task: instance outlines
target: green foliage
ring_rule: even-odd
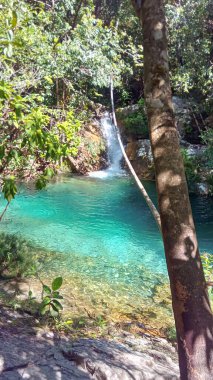
[[[213,255],[207,253],[203,253],[201,256],[203,267],[205,275],[207,281],[213,281]]]
[[[213,129],[211,128],[209,128],[204,131],[201,136],[203,141],[206,145],[207,147],[206,152],[207,160],[207,164],[211,169],[213,166]]]
[[[166,334],[167,339],[172,342],[176,343],[177,339],[176,330],[175,326],[170,326],[172,327],[167,328],[165,332]]]
[[[166,8],[168,21],[170,57],[172,70],[171,71],[171,75],[173,86],[176,92],[180,94],[198,92],[196,93],[207,98],[211,97],[212,89],[212,80],[213,74],[211,62],[211,44],[212,46],[210,27],[211,29],[210,0],[204,0],[196,1],[194,0],[186,0],[179,2],[174,2],[168,1]]]
[[[190,190],[190,188],[194,183],[199,182],[200,178],[198,171],[199,167],[196,157],[192,157],[188,154],[187,150],[182,148],[181,151],[184,163],[184,166],[187,180]]]
[[[115,76],[115,83],[120,86],[123,74],[132,71],[128,63],[128,68],[123,55],[124,49],[123,44],[125,39],[125,49],[136,63],[140,58],[133,40],[124,31],[120,32],[112,22],[107,28],[103,21],[95,17],[93,2],[82,3],[79,9],[77,0],[62,2],[56,2],[54,7],[43,8],[42,2],[30,3],[24,0],[11,2],[8,8],[8,1],[3,0],[0,16],[4,26],[0,32],[2,39],[0,46],[3,61],[7,63],[7,67],[3,73],[4,77],[13,76],[14,83],[25,92],[29,90],[34,92],[38,88],[41,95],[46,103],[61,105],[70,102],[78,102],[88,96],[94,94],[94,89],[108,87],[109,77],[113,72]],[[8,40],[7,47],[10,51],[10,56],[21,69],[16,72],[13,64],[6,53],[4,42]],[[127,50],[126,43],[127,39],[129,42]]]
[[[40,311],[41,315],[49,314],[49,315],[53,317],[57,317],[59,314],[62,309],[63,311],[63,307],[59,300],[63,299],[63,297],[58,290],[61,288],[63,281],[62,277],[56,277],[52,282],[51,288],[48,286],[44,284],[43,283],[42,300],[40,307]]]
[[[207,282],[213,284],[213,256],[212,254],[204,253],[201,256],[201,258],[203,266],[205,277]],[[209,286],[208,288],[209,292],[209,296],[212,304],[213,302],[213,286]]]
[[[0,276],[3,277],[5,276],[10,277],[21,277],[27,274],[33,263],[33,259],[31,253],[32,250],[28,242],[18,236],[14,235],[9,235],[2,233],[0,235]]]
[[[104,316],[100,315],[96,317],[95,321],[95,325],[102,329],[106,328],[107,326],[107,322]]]
[[[28,169],[28,176],[33,171],[34,177],[38,175],[37,188],[42,189],[48,181],[54,174],[54,167],[60,159],[69,155],[76,155],[78,151],[79,140],[78,133],[81,127],[81,122],[76,117],[73,110],[65,111],[57,110],[53,110],[39,104],[35,107],[37,101],[33,96],[33,108],[31,97],[27,96],[24,97],[19,94],[6,82],[2,80],[0,88],[0,113],[5,116],[0,119],[1,127],[0,138],[1,136],[0,155],[0,172],[5,176],[2,189],[5,197],[8,201],[12,200],[17,192],[15,181],[15,177],[21,177],[25,176]],[[7,177],[8,171],[14,173],[14,176]]]
[[[212,173],[208,175],[206,179],[206,181],[209,186],[209,191],[210,195],[212,195],[213,197],[213,173]]]
[[[132,135],[136,135],[141,137],[142,138],[148,138],[149,136],[148,125],[147,116],[145,110],[144,99],[141,98],[138,103],[138,107],[135,111],[131,112],[126,116],[122,116],[122,111],[120,112],[118,111],[119,116],[125,129],[127,133],[131,133]]]
[[[4,198],[9,202],[14,198],[17,193],[17,187],[15,183],[15,178],[12,176],[8,177],[10,178],[5,178],[3,182],[2,189],[3,195],[4,193]]]

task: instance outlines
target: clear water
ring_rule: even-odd
[[[51,184],[46,189],[39,192],[31,189],[22,188],[19,194],[11,204],[0,226],[0,230],[9,233],[18,233],[38,245],[51,251],[61,252],[62,258],[59,262],[54,260],[51,264],[56,273],[66,272],[72,274],[86,275],[94,281],[107,283],[111,286],[122,284],[131,287],[131,292],[135,294],[139,293],[143,290],[149,294],[150,282],[154,282],[157,277],[166,275],[166,268],[161,237],[151,214],[134,182],[128,177],[101,179],[86,177],[64,177]],[[196,223],[201,251],[213,252],[213,200],[205,197],[192,197],[191,200]],[[145,185],[152,198],[156,201],[155,185],[146,181]],[[4,204],[3,198],[0,205]]]

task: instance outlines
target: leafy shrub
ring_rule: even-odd
[[[128,116],[122,117],[121,115],[121,119],[126,130],[130,133],[134,135],[138,135],[142,138],[148,138],[149,136],[148,127],[148,123],[146,114],[145,110],[144,99],[140,99],[138,103],[138,109],[134,111],[130,114]]]
[[[15,196],[17,192],[15,181],[19,178],[33,177],[39,180],[36,185],[39,190],[44,187],[48,181],[55,173],[54,169],[62,159],[70,155],[77,156],[80,140],[79,133],[82,123],[76,115],[76,113],[70,106],[70,110],[53,109],[41,104],[37,99],[37,105],[35,95],[22,95],[18,91],[5,81],[0,81],[0,120],[4,120],[0,130],[0,168],[3,179],[3,183],[2,190],[6,199],[10,202]]]
[[[51,288],[43,283],[42,297],[42,301],[40,307],[40,311],[41,315],[49,314],[53,317],[57,317],[63,308],[59,300],[63,299],[63,296],[57,291],[61,288],[63,281],[62,277],[57,277],[52,281]]]
[[[177,339],[176,334],[176,330],[175,326],[170,326],[172,327],[167,328],[165,332],[166,334],[167,339],[171,342],[176,342]]]
[[[205,277],[208,284],[213,283],[213,255],[208,253],[203,253],[201,256],[201,258],[203,266]],[[209,286],[208,289],[210,300],[212,305],[213,303],[213,286]]]
[[[201,137],[204,143],[205,143],[207,147],[206,151],[207,161],[206,165],[207,164],[211,169],[213,165],[213,129],[207,129],[206,131],[202,133]]]
[[[206,179],[206,181],[209,186],[209,191],[210,195],[213,195],[213,173],[212,173],[208,175]]]
[[[186,149],[181,149],[182,156],[183,158],[186,176],[189,187],[190,188],[193,184],[198,182],[200,181],[200,177],[198,172],[199,166],[196,158],[194,157],[189,156],[189,155]]]
[[[0,277],[8,276],[11,277],[21,277],[32,267],[33,263],[31,252],[32,248],[30,246],[28,242],[18,236],[1,233],[0,236]]]
[[[213,281],[213,255],[207,253],[203,253],[201,256],[201,258],[205,275],[207,281]]]

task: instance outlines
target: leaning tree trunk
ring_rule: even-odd
[[[142,23],[144,45],[144,87],[146,104],[148,116],[150,136],[155,166],[159,208],[161,218],[163,239],[171,288],[173,308],[176,326],[181,377],[182,380],[208,380],[213,379],[213,317],[210,306],[205,279],[199,253],[197,240],[190,203],[182,158],[179,145],[179,140],[174,116],[169,78],[165,14],[162,0],[132,0],[133,4]]]

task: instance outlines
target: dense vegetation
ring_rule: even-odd
[[[18,192],[17,185],[19,180],[34,180],[37,189],[42,189],[58,170],[64,170],[67,159],[72,163],[82,149],[82,140],[87,127],[102,106],[110,107],[109,96],[109,80],[114,79],[116,109],[134,105],[132,112],[119,116],[125,135],[142,139],[151,137],[154,158],[163,238],[169,273],[176,321],[184,319],[183,314],[190,313],[188,319],[190,328],[183,323],[183,328],[177,328],[179,348],[190,351],[184,341],[189,329],[199,334],[201,322],[207,320],[211,329],[212,319],[202,303],[207,294],[197,243],[182,160],[179,150],[179,140],[184,138],[185,143],[195,142],[206,146],[200,157],[191,157],[186,149],[182,149],[182,153],[188,184],[205,180],[209,183],[209,192],[213,194],[213,146],[212,81],[213,77],[212,60],[213,56],[212,39],[213,8],[210,0],[165,1],[168,28],[170,64],[169,71],[167,60],[165,28],[161,31],[153,31],[144,16],[142,21],[144,34],[150,29],[150,34],[144,40],[143,49],[141,26],[129,0],[57,0],[53,1],[23,0],[2,0],[0,6],[0,183],[7,205],[0,216],[1,220],[9,204]],[[38,311],[39,315],[57,317],[62,309],[60,289],[62,284],[62,277],[57,277],[49,286],[43,283],[34,264],[37,260],[37,250],[24,240],[16,236],[0,234],[0,277],[4,279],[32,275],[42,284],[42,292]],[[173,94],[185,104],[178,137],[171,105],[169,74],[171,82]],[[207,278],[211,286],[212,266],[211,256],[205,254],[203,260]],[[88,141],[87,148],[93,157],[104,150],[100,141],[97,149]],[[152,42],[156,49],[154,54],[147,43],[151,34],[160,33],[160,38],[154,37]],[[143,72],[148,62],[152,68],[150,78]],[[153,119],[159,124],[161,129],[157,138]],[[161,288],[153,291],[154,302],[161,292]],[[146,108],[144,99],[154,100],[155,106],[146,101]],[[171,138],[167,132],[169,127],[175,138]],[[153,6],[153,18],[159,16]],[[162,287],[168,291],[168,285],[161,282]],[[161,38],[164,51],[157,42]],[[29,302],[33,300],[33,294],[29,293]],[[161,27],[165,20],[163,10]],[[159,9],[163,7],[163,2],[159,1]],[[162,55],[156,56],[157,48]],[[163,83],[158,87],[159,77]],[[160,96],[152,95],[156,90]],[[140,2],[141,9],[145,2]]]
[[[109,105],[108,94],[109,77],[113,74],[116,90],[116,102],[118,106],[124,106],[143,98],[143,52],[140,25],[129,1],[77,1],[73,0],[55,1],[30,1],[2,0],[0,8],[0,113],[1,126],[0,167],[4,193],[8,201],[16,194],[16,188],[14,182],[15,177],[27,178],[37,177],[37,186],[41,188],[60,165],[63,157],[77,155],[80,141],[78,132],[91,115],[97,102]],[[208,144],[208,155],[212,158],[212,130],[209,126],[208,121],[204,122],[210,114],[212,103],[212,52],[211,48],[212,6],[208,0],[193,2],[185,0],[181,3],[168,1],[166,8],[168,19],[172,84],[174,93],[190,100],[194,118],[193,129],[199,128],[199,134],[202,141]],[[142,125],[138,133],[147,136],[146,117],[136,115],[130,116],[127,124],[129,129],[133,130],[136,124]]]

